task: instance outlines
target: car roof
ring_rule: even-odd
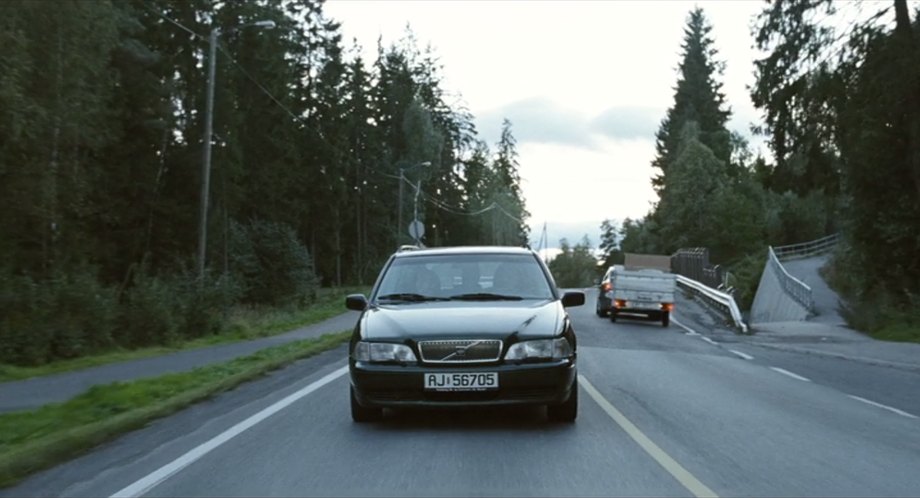
[[[536,253],[530,249],[521,247],[509,246],[456,246],[452,247],[446,247],[430,248],[406,250],[398,252],[393,256],[398,258],[422,256],[441,255],[476,254],[507,254],[534,255]]]

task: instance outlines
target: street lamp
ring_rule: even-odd
[[[205,265],[207,234],[207,215],[211,160],[211,143],[213,131],[213,108],[216,65],[216,53],[218,38],[221,33],[220,27],[213,27],[210,33],[209,42],[209,57],[208,82],[206,98],[205,129],[202,170],[202,176],[199,211],[199,233],[197,267],[199,279],[203,280]],[[271,29],[276,26],[275,22],[270,20],[263,20],[244,24],[228,29],[226,33],[232,33],[241,29],[252,27]]]
[[[399,233],[403,228],[402,224],[403,196],[403,185],[405,181],[404,172],[407,169],[418,167],[427,167],[431,166],[431,161],[425,161],[414,165],[406,167],[400,167],[399,172],[399,184],[398,217],[397,240],[397,249],[399,246]],[[418,183],[416,186],[416,200],[415,215],[417,220]]]

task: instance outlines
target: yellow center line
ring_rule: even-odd
[[[586,391],[603,410],[650,456],[680,483],[696,497],[710,497],[717,498],[716,494],[688,471],[649,438],[621,412],[608,401],[603,396],[584,376],[578,375],[579,382]]]

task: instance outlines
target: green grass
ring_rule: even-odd
[[[165,346],[156,346],[131,350],[119,349],[100,354],[53,362],[45,365],[28,367],[0,364],[0,382],[3,382],[78,370],[113,363],[152,357],[179,351],[248,340],[280,334],[300,327],[320,322],[345,312],[344,297],[352,293],[369,293],[370,287],[353,287],[351,288],[327,288],[321,289],[315,303],[308,307],[296,309],[238,307],[230,310],[220,333],[205,337],[181,341]]]
[[[915,342],[920,343],[920,324],[915,323],[913,324],[908,323],[894,322],[885,325],[870,334],[877,339],[902,342]]]
[[[834,260],[830,263],[818,270],[824,279],[847,303],[842,308],[842,316],[850,327],[863,332],[878,340],[920,343],[920,310],[913,304],[917,297],[910,297],[906,303],[904,299],[897,300],[883,293],[859,293],[860,283],[849,270],[845,261]]]
[[[67,460],[97,445],[121,434],[141,427],[153,420],[173,413],[198,401],[227,390],[298,359],[307,357],[337,347],[348,339],[351,332],[345,331],[312,339],[276,346],[227,362],[198,368],[188,372],[164,375],[160,377],[93,387],[83,394],[63,403],[50,404],[35,410],[4,414],[0,415],[0,487],[9,486],[31,473]]]

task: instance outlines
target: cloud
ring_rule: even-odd
[[[512,132],[519,143],[528,142],[569,145],[591,148],[597,147],[596,140],[590,131],[588,118],[580,113],[563,107],[546,98],[530,98],[517,101],[502,107],[483,113],[476,121],[481,137],[491,143],[497,142],[500,137],[502,121],[506,118],[512,122]]]
[[[589,126],[592,131],[612,139],[625,139],[629,140],[640,139],[652,140],[665,114],[664,110],[649,107],[627,106],[616,106],[602,112],[592,119]]]
[[[592,117],[583,113],[564,107],[547,98],[527,98],[486,112],[477,119],[477,126],[481,138],[491,143],[497,142],[500,137],[502,120],[506,118],[511,121],[513,134],[519,143],[525,142],[583,147],[597,151],[600,147],[598,139],[602,137],[614,140],[654,140],[654,135],[664,114],[663,110],[650,107],[628,106],[611,107]]]

